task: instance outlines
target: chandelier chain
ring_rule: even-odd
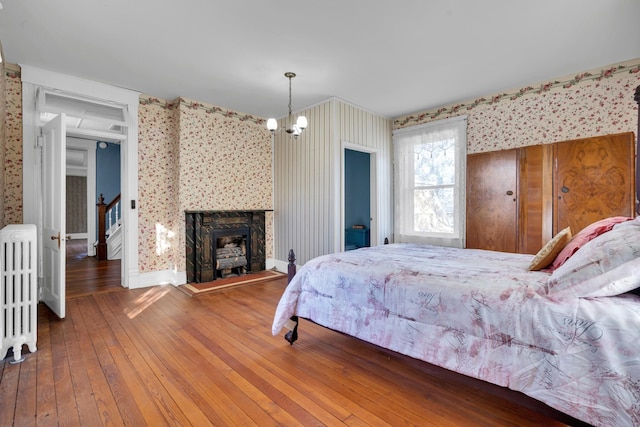
[[[289,116],[291,116],[292,112],[292,107],[291,103],[292,95],[292,76],[289,76],[289,101],[288,108]]]

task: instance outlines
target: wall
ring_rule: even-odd
[[[109,204],[115,197],[119,195],[121,190],[120,167],[120,145],[113,143],[106,143],[107,145],[104,149],[99,147],[96,150],[96,193],[98,197],[102,194],[106,204]]]
[[[488,95],[478,99],[412,114],[395,120],[393,125],[395,129],[460,115],[468,115],[468,153],[490,151],[569,140],[598,135],[628,132],[637,132],[638,106],[633,99],[635,89],[640,83],[640,58],[626,62],[509,91],[499,94]]]
[[[379,162],[378,195],[382,207],[378,215],[378,242],[392,235],[392,160],[391,127],[398,128],[463,114],[469,115],[469,153],[552,142],[599,134],[637,131],[637,105],[633,100],[634,88],[640,84],[640,59],[570,77],[402,117],[392,121],[335,99],[303,110],[309,121],[309,127],[297,142],[280,133],[273,139],[273,170],[270,137],[261,120],[219,108],[181,99],[171,102],[147,96],[140,97],[139,126],[139,268],[141,273],[175,268],[184,271],[184,209],[275,208],[274,214],[267,217],[267,257],[286,261],[289,248],[296,249],[299,265],[318,255],[334,252],[340,243],[341,194],[340,153],[343,142],[377,150]],[[5,223],[22,223],[22,96],[19,67],[5,64],[4,217]],[[240,180],[242,191],[246,194],[249,182],[260,183],[257,188],[251,188],[252,199],[242,203],[236,197],[224,196],[225,179],[214,172],[212,151],[222,147],[243,151],[231,161],[241,166],[233,177]],[[190,137],[183,132],[195,132]],[[274,231],[278,237],[274,244]]]
[[[6,86],[5,65],[4,54],[1,42],[0,43],[0,164],[4,165],[6,140],[5,123],[6,99]],[[5,227],[4,202],[4,172],[0,176],[0,228]]]
[[[117,196],[121,195],[121,144],[102,142],[107,145],[104,149],[100,147],[100,141],[95,141],[96,147],[95,151],[96,163],[95,192],[97,201],[102,196],[106,205],[109,205]],[[122,199],[120,204],[116,205],[117,213],[117,218],[122,219]],[[96,234],[92,237],[97,241],[99,237],[98,231],[96,226]],[[110,220],[115,222],[115,215],[112,215]],[[110,227],[108,218],[106,224],[107,229]],[[99,220],[96,210],[96,225]]]
[[[272,152],[271,138],[263,120],[239,113],[227,111],[215,106],[181,98],[179,108],[179,196],[180,225],[179,234],[182,255],[179,266],[179,271],[185,271],[184,242],[184,210],[269,210],[273,209]],[[269,211],[266,216],[266,259],[273,257],[273,214]]]
[[[141,96],[138,115],[139,137],[138,167],[139,171],[138,224],[139,254],[138,266],[140,274],[167,270],[184,271],[184,209],[273,209],[272,198],[271,140],[263,119],[180,98],[174,101],[168,101],[148,96]],[[3,93],[6,97],[6,126],[4,205],[6,223],[22,223],[22,93],[19,67],[6,63],[5,73],[6,89]],[[267,258],[273,257],[273,239],[272,214],[267,214]],[[220,173],[219,165],[226,173]],[[234,181],[237,185],[227,185]]]
[[[170,102],[157,98],[142,96],[139,114],[139,230],[140,254],[139,265],[141,273],[169,269],[185,271],[184,210],[219,210],[272,209],[272,156],[270,136],[262,120],[250,116],[182,98]],[[273,257],[273,214],[268,212],[266,227],[266,257]]]
[[[177,103],[142,95],[139,110],[139,139],[138,143],[139,177],[138,209],[139,215],[138,233],[139,245],[139,268],[141,272],[149,272],[173,268],[179,261],[179,244],[180,216],[178,199],[179,165],[178,161],[179,145]]]
[[[333,99],[299,112],[308,118],[308,127],[298,139],[294,140],[285,133],[277,133],[274,138],[274,205],[275,209],[274,228],[277,238],[275,242],[275,259],[286,260],[289,249],[294,249],[299,265],[317,256],[338,251],[344,235],[342,222],[341,155],[343,144],[352,144],[376,151],[378,162],[378,195],[381,207],[377,213],[372,213],[378,222],[378,242],[382,243],[392,232],[392,165],[391,120],[366,111],[337,99]],[[284,127],[284,120],[280,120],[279,129]]]
[[[5,68],[5,113],[5,132],[3,156],[4,173],[3,177],[4,181],[4,195],[3,199],[4,211],[4,224],[19,224],[23,223],[22,166],[22,93],[19,67],[15,65],[6,63]]]
[[[87,221],[87,176],[75,176],[67,174],[66,179],[66,225],[65,230],[67,234],[85,234],[88,232]]]

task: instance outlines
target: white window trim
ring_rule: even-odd
[[[465,244],[466,220],[466,163],[467,141],[466,134],[467,116],[464,115],[400,129],[393,131],[394,157],[394,192],[395,196],[394,231],[394,241],[402,243],[421,243],[464,248]],[[408,208],[413,212],[413,206],[408,207],[402,203],[403,196],[401,185],[403,178],[400,173],[407,173],[408,166],[400,163],[404,161],[398,155],[399,144],[402,144],[402,137],[423,133],[433,128],[442,127],[449,125],[461,126],[464,130],[458,141],[456,179],[457,196],[455,201],[456,221],[458,226],[457,235],[446,235],[428,234],[416,232],[412,233],[404,231],[401,221],[403,217],[402,213]]]

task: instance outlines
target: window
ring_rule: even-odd
[[[394,131],[393,140],[395,151],[395,241],[436,244],[445,246],[464,247],[465,215],[466,130],[466,116],[406,128]]]

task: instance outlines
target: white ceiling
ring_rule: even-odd
[[[159,0],[4,0],[0,12],[0,39],[7,62],[29,65],[123,87],[170,100],[181,96],[262,117],[287,115],[288,82],[283,73],[291,70],[299,75],[293,80],[293,111],[300,110],[334,96],[373,112],[391,118],[528,85],[640,57],[640,1],[636,0],[374,0],[184,0],[171,2]]]

